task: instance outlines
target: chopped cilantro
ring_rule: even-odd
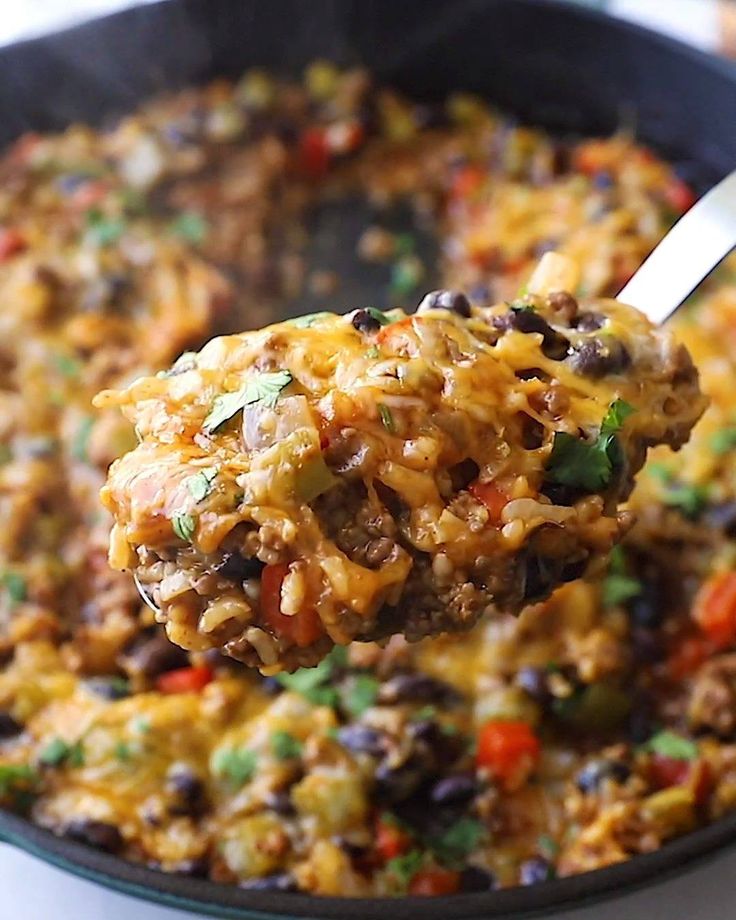
[[[698,748],[695,742],[669,730],[662,730],[653,736],[643,745],[643,749],[672,759],[687,761],[698,758]]]
[[[83,462],[88,461],[88,448],[90,436],[96,420],[91,416],[86,416],[81,421],[71,441],[70,450],[72,457],[76,460]]]
[[[209,227],[207,222],[201,214],[193,211],[184,211],[177,216],[170,224],[170,230],[173,234],[186,241],[195,245],[201,245],[206,238]]]
[[[290,674],[280,674],[276,676],[278,681],[287,689],[299,694],[316,705],[335,706],[339,698],[336,688],[331,685],[336,670],[344,664],[345,654],[345,649],[337,645],[315,668],[302,668]]]
[[[20,791],[18,787],[25,787],[33,785],[38,780],[38,774],[31,766],[22,764],[0,764],[0,798]]]
[[[537,849],[542,856],[549,860],[554,860],[559,853],[560,847],[556,840],[548,834],[541,834],[537,839]]]
[[[217,476],[218,472],[216,468],[208,468],[202,470],[188,478],[185,482],[190,493],[196,502],[202,501],[210,493],[213,483]]]
[[[131,723],[132,730],[139,734],[146,734],[151,731],[152,726],[150,718],[146,716],[136,716]]]
[[[256,756],[255,752],[246,748],[233,748],[226,750],[219,750],[214,754],[212,765],[215,773],[228,779],[235,785],[240,786],[250,780],[256,768]]]
[[[114,750],[114,755],[116,759],[122,763],[129,762],[132,758],[132,747],[126,742],[121,740],[116,743]]]
[[[618,546],[611,552],[608,574],[602,585],[602,597],[604,605],[609,607],[618,605],[640,595],[642,591],[642,585],[640,581],[627,573],[625,557],[622,547]]]
[[[416,721],[433,720],[437,715],[437,707],[430,704],[428,704],[415,711],[411,716],[411,721]]]
[[[196,518],[190,514],[185,513],[175,515],[172,519],[172,528],[176,536],[186,542],[190,542],[194,534],[196,527]]]
[[[353,717],[358,717],[375,703],[378,693],[379,682],[373,676],[366,674],[357,674],[350,680],[341,696],[341,703],[344,709]]]
[[[366,307],[365,310],[369,315],[383,326],[389,325],[395,321],[381,310],[373,307]]]
[[[46,766],[55,767],[65,764],[72,767],[81,767],[84,763],[84,753],[82,742],[78,741],[73,744],[69,744],[59,737],[48,743],[40,753],[39,758],[39,762]]]
[[[311,327],[312,325],[321,320],[334,316],[334,314],[324,311],[323,311],[291,318],[285,321],[287,324],[293,327],[302,329]]]
[[[86,236],[90,241],[99,246],[106,246],[117,242],[126,229],[126,223],[122,218],[105,216],[102,212],[96,209],[92,209],[86,213]]]
[[[713,433],[710,439],[710,445],[711,449],[715,454],[720,455],[726,454],[732,451],[736,446],[736,427],[726,427]]]
[[[487,828],[479,821],[469,817],[462,817],[441,834],[429,840],[429,845],[442,863],[450,865],[460,865],[478,845],[487,838]]]
[[[279,371],[271,373],[263,373],[245,382],[238,391],[218,396],[215,400],[210,412],[203,422],[203,429],[210,434],[248,405],[259,403],[269,407],[274,406],[281,392],[293,379],[290,371]]]
[[[553,447],[547,464],[546,477],[549,481],[582,489],[589,492],[598,492],[610,483],[614,469],[620,463],[620,446],[616,435],[626,418],[636,410],[623,400],[616,400],[610,407],[602,422],[599,434],[595,441],[591,442],[584,441],[565,432],[555,432]]]
[[[21,575],[17,573],[9,571],[2,574],[0,581],[9,600],[11,605],[21,603],[27,599],[27,584],[25,578]]]
[[[424,860],[424,856],[422,852],[418,850],[412,850],[404,854],[393,858],[387,861],[385,865],[386,871],[396,878],[402,887],[406,888],[413,877],[421,867]]]
[[[691,519],[696,519],[703,510],[709,499],[711,489],[706,485],[681,483],[675,480],[672,471],[662,464],[652,464],[648,469],[649,474],[660,482],[662,486],[662,493],[661,500],[667,506],[679,509],[684,516]]]
[[[280,760],[285,760],[298,758],[301,754],[302,748],[302,743],[289,732],[283,730],[273,731],[271,738],[271,748],[274,755]]]
[[[395,433],[396,429],[395,421],[389,408],[383,403],[378,403],[377,406],[382,423],[385,429],[390,433]]]

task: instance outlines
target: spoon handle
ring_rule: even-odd
[[[736,245],[736,170],[716,185],[691,208],[674,226],[653,251],[617,296],[620,301],[638,308],[657,324],[664,322],[675,311],[698,284]]]

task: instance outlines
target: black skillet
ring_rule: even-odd
[[[438,98],[455,88],[479,92],[518,118],[564,133],[609,133],[622,123],[634,125],[638,137],[675,161],[689,180],[702,190],[736,166],[736,68],[669,39],[589,11],[548,0],[173,0],[117,14],[56,35],[0,49],[0,142],[5,143],[25,130],[52,130],[78,119],[104,124],[154,93],[221,75],[236,75],[252,64],[294,74],[317,56],[366,65],[380,78],[419,99]],[[128,894],[213,916],[247,918],[353,918],[357,920],[459,920],[467,918],[514,918],[551,913],[633,889],[706,858],[730,844],[736,835],[736,814],[625,863],[574,877],[506,891],[431,899],[318,899],[303,895],[247,891],[206,881],[163,874],[57,837],[17,817],[0,813],[0,837],[62,868]],[[317,218],[315,258],[333,258],[330,241],[343,237],[345,215],[331,213]],[[357,275],[350,281],[352,302],[376,302],[386,279]],[[344,263],[355,267],[351,242]]]

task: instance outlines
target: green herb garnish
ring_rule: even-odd
[[[634,408],[622,400],[616,400],[610,407],[602,422],[599,434],[595,441],[591,442],[584,441],[565,432],[556,432],[546,471],[546,477],[549,481],[582,489],[588,492],[598,492],[610,483],[614,469],[621,461],[621,450],[617,434],[626,418],[634,412]]]
[[[13,606],[26,600],[27,596],[27,584],[25,578],[21,575],[17,573],[8,571],[2,574],[0,578],[0,582],[6,593],[11,605]]]
[[[366,307],[365,310],[371,317],[380,323],[380,325],[384,326],[392,324],[394,320],[381,310],[373,307]]]
[[[671,759],[689,761],[697,758],[699,754],[697,745],[691,740],[669,730],[662,730],[650,738],[642,747],[645,750]]]
[[[54,362],[59,372],[64,376],[68,378],[74,378],[80,373],[82,366],[80,362],[75,358],[71,356],[62,354],[57,354],[54,358]]]
[[[424,861],[424,854],[418,850],[412,850],[407,853],[393,858],[387,861],[385,865],[386,871],[396,878],[404,890],[421,867]]]
[[[188,478],[185,482],[190,493],[196,502],[199,502],[208,496],[212,488],[213,483],[217,476],[218,472],[216,468],[208,468],[202,470]]]
[[[212,765],[215,773],[228,779],[235,785],[241,786],[249,780],[255,771],[257,759],[255,752],[246,748],[235,748],[233,749],[217,751],[214,755]]]
[[[736,446],[736,427],[727,427],[714,432],[710,439],[710,446],[712,451],[718,455],[723,455],[732,451]]]
[[[84,753],[82,742],[78,741],[73,744],[69,744],[61,738],[57,737],[52,740],[39,754],[39,762],[45,766],[56,767],[65,764],[71,767],[81,767],[84,763]]]
[[[209,227],[207,222],[201,214],[193,211],[186,211],[179,214],[170,224],[170,230],[173,234],[187,242],[197,245],[201,245],[206,238]]]
[[[662,464],[652,464],[648,469],[649,474],[660,482],[662,486],[661,500],[665,505],[678,509],[687,518],[696,519],[707,505],[710,495],[710,488],[706,485],[681,483],[675,480],[672,471]]]
[[[281,392],[293,379],[290,371],[279,371],[271,373],[263,373],[245,382],[241,388],[237,391],[219,396],[215,399],[211,411],[205,419],[202,428],[208,433],[212,433],[223,424],[234,416],[246,406],[258,403],[268,407],[274,407]]]
[[[279,674],[275,676],[278,682],[287,689],[299,694],[314,704],[334,707],[338,703],[339,697],[338,692],[332,684],[336,671],[345,664],[346,649],[337,645],[315,668],[302,668],[290,674]]]
[[[300,757],[303,745],[300,741],[287,731],[279,730],[273,732],[271,736],[271,748],[274,756],[281,760],[295,759]]]
[[[33,785],[38,779],[38,775],[36,771],[28,765],[0,764],[0,797],[17,793],[22,790],[18,787],[25,787]]]
[[[540,854],[549,860],[554,860],[557,856],[559,854],[560,846],[554,838],[548,834],[540,834],[537,840],[537,848]]]
[[[377,345],[373,345],[367,350],[365,354],[366,358],[371,359],[377,359],[380,355],[380,350]]]
[[[127,227],[125,221],[121,218],[105,216],[102,212],[96,209],[92,209],[86,213],[87,238],[100,247],[114,244],[122,235]]]
[[[379,683],[373,676],[366,674],[357,674],[351,679],[341,695],[341,703],[344,709],[353,717],[358,717],[375,703],[378,693]]]
[[[382,423],[385,429],[390,433],[395,433],[396,429],[395,421],[389,408],[383,403],[378,403],[377,406]]]
[[[285,321],[287,325],[300,329],[309,328],[317,322],[323,319],[334,316],[334,314],[324,311],[314,313],[291,318]]]
[[[122,763],[129,762],[132,758],[132,748],[126,741],[118,741],[115,746],[114,751],[114,755],[117,760]]]
[[[602,585],[602,598],[604,605],[608,607],[623,604],[642,593],[642,585],[640,581],[628,574],[623,548],[618,546],[611,551],[608,574]]]
[[[429,840],[429,845],[441,862],[449,866],[460,865],[488,836],[487,828],[478,820],[468,817],[463,817],[450,826],[444,833]]]
[[[194,534],[196,527],[196,518],[190,514],[185,513],[175,515],[172,519],[172,528],[176,536],[186,542],[190,542]]]

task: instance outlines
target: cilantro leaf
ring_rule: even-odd
[[[73,458],[84,463],[88,460],[88,446],[90,437],[95,421],[92,416],[86,416],[80,423],[70,445],[70,451]]]
[[[710,446],[712,451],[718,455],[723,455],[732,451],[736,446],[736,427],[728,427],[719,430],[713,433],[710,439]]]
[[[396,433],[396,426],[394,418],[389,408],[383,403],[378,403],[377,406],[382,423],[385,429],[390,433]]]
[[[0,581],[5,591],[12,606],[23,602],[27,597],[27,584],[25,579],[22,575],[9,571],[2,574]]]
[[[314,704],[334,707],[338,702],[339,696],[335,687],[331,683],[337,669],[345,664],[346,651],[343,647],[337,646],[314,668],[302,668],[290,674],[279,674],[275,676],[278,682],[287,689],[299,694]]]
[[[122,763],[129,762],[132,757],[132,747],[126,742],[121,740],[116,743],[114,750],[114,755],[117,760]]]
[[[603,581],[602,590],[602,598],[604,606],[609,607],[619,605],[640,595],[642,591],[642,585],[640,581],[633,577],[622,574],[617,574],[613,573],[608,575]]]
[[[208,468],[202,470],[188,478],[185,482],[190,493],[196,502],[202,501],[210,493],[213,483],[217,476],[218,472],[216,468]]]
[[[349,682],[341,697],[341,703],[344,709],[353,717],[358,717],[375,703],[377,698],[379,685],[377,680],[373,676],[366,674],[357,674]]]
[[[173,234],[186,241],[195,245],[201,245],[206,238],[209,227],[207,222],[203,216],[197,212],[193,211],[184,211],[177,216],[170,224],[170,230]]]
[[[653,736],[643,745],[643,749],[676,760],[689,761],[697,758],[699,754],[698,748],[695,742],[669,730],[662,730]]]
[[[291,318],[285,321],[287,325],[301,329],[308,328],[321,320],[334,316],[334,314],[324,311],[323,311]]]
[[[384,326],[392,324],[394,320],[382,311],[373,307],[366,307],[365,310],[370,316]]]
[[[710,497],[710,490],[707,485],[691,484],[679,482],[675,479],[672,471],[662,464],[653,464],[648,467],[649,474],[661,483],[662,488],[661,501],[667,506],[679,509],[684,516],[690,519],[696,519],[707,504]]]
[[[272,733],[270,741],[273,754],[280,760],[285,760],[298,758],[301,754],[303,745],[300,741],[287,731],[281,730],[277,730]]]
[[[75,358],[71,356],[59,353],[54,358],[54,362],[58,371],[65,377],[72,378],[77,377],[82,368],[81,363]]]
[[[38,779],[38,774],[31,766],[23,764],[0,764],[0,798],[21,791],[21,787],[25,787],[32,786]]]
[[[602,422],[598,437],[592,442],[584,441],[565,432],[555,432],[552,450],[549,457],[546,472],[547,481],[582,489],[588,492],[598,492],[609,485],[614,469],[621,462],[621,449],[616,435],[626,419],[636,410],[623,400],[617,399],[609,408]]]
[[[405,889],[411,880],[421,867],[424,861],[424,854],[418,850],[412,850],[406,853],[388,860],[385,865],[386,871],[396,878],[397,882]]]
[[[211,410],[205,419],[202,427],[205,432],[210,434],[248,405],[260,403],[268,407],[274,407],[280,393],[293,379],[290,371],[279,371],[271,373],[263,373],[245,382],[238,391],[221,395],[215,399]]]
[[[78,767],[84,765],[84,754],[82,742],[78,741],[73,744],[69,744],[59,737],[56,737],[46,745],[39,755],[39,762],[46,766],[55,767],[66,764],[72,767]]]
[[[183,513],[175,515],[172,519],[172,528],[176,536],[186,542],[190,542],[194,534],[196,527],[196,519],[192,514]]]
[[[108,217],[95,208],[86,213],[87,230],[86,235],[91,242],[99,246],[106,246],[115,243],[125,233],[126,223],[121,217]]]
[[[476,819],[468,817],[462,817],[440,835],[432,838],[428,841],[431,848],[441,862],[450,865],[459,865],[488,837],[486,826]]]
[[[234,748],[225,750],[219,750],[214,755],[212,763],[213,770],[216,774],[226,778],[235,785],[240,786],[250,780],[256,769],[257,758],[255,752],[246,748]]]

